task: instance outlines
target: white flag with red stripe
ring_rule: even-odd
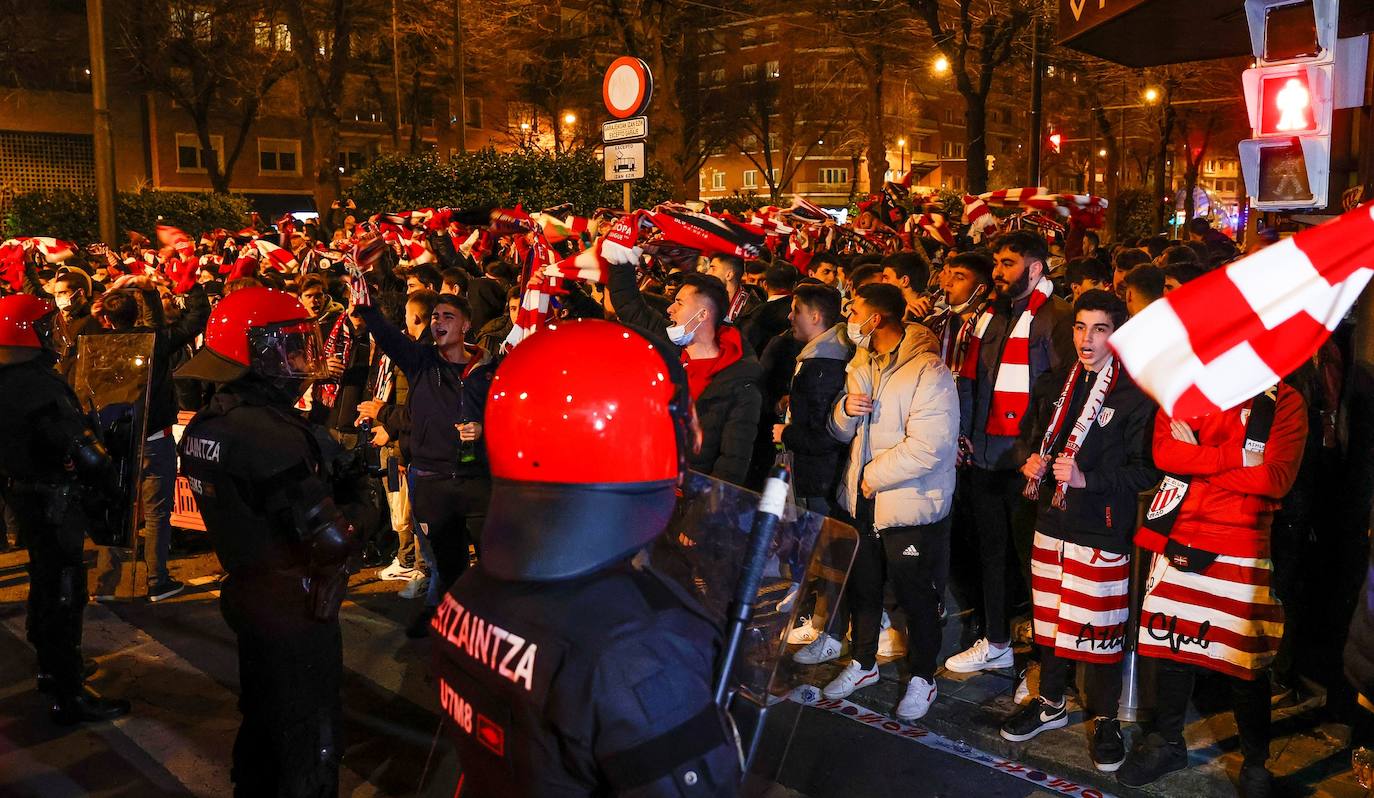
[[[1109,341],[1134,379],[1172,417],[1185,419],[1232,408],[1277,382],[1311,357],[1339,323],[1374,274],[1374,203],[1370,203],[1190,282],[1143,310],[1115,333]]]
[[[269,266],[278,271],[297,271],[300,267],[292,252],[264,239],[255,239],[253,245],[259,254],[262,264]]]
[[[19,240],[27,247],[39,252],[48,264],[60,263],[72,257],[77,252],[74,244],[51,237],[21,237]]]

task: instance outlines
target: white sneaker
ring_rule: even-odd
[[[923,718],[927,713],[937,696],[937,688],[934,682],[926,680],[920,677],[912,677],[909,682],[904,696],[897,706],[895,714],[898,719],[905,721],[914,721]]]
[[[841,641],[832,636],[822,633],[815,640],[798,651],[793,656],[793,660],[799,664],[808,665],[814,665],[833,660],[840,656],[842,649]]]
[[[812,616],[806,616],[798,620],[799,624],[789,631],[786,641],[788,645],[806,645],[815,641],[821,633],[819,629],[814,626],[814,620]]]
[[[879,672],[876,664],[871,668],[866,670],[856,661],[852,661],[822,690],[824,697],[832,699],[839,699],[846,698],[859,689],[877,683],[879,679]]]
[[[403,566],[398,559],[394,559],[393,562],[377,573],[377,577],[381,580],[386,581],[409,581],[413,578],[421,573],[414,568]]]
[[[968,649],[947,659],[945,665],[947,670],[957,673],[972,673],[994,669],[1009,668],[1013,666],[1014,656],[1011,646],[1000,649],[994,649],[986,638],[981,638]]]
[[[800,583],[794,583],[787,594],[777,605],[777,612],[782,613],[786,613],[790,612],[801,592],[801,587]]]
[[[1033,671],[1038,673],[1039,665],[1033,662],[1028,664],[1020,679],[1014,692],[1014,703],[1020,706],[1026,705],[1031,700],[1031,681]]]
[[[428,589],[429,577],[422,575],[410,579],[398,594],[403,598],[410,599],[426,596]]]
[[[894,658],[904,656],[906,652],[906,646],[902,633],[891,626],[880,631],[877,655],[884,658]]]

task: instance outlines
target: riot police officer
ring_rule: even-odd
[[[291,294],[264,288],[245,288],[230,294],[212,311],[203,349],[176,372],[177,379],[198,379],[222,384],[209,403],[186,427],[180,446],[183,476],[187,478],[226,576],[221,589],[221,612],[238,639],[241,725],[234,745],[231,775],[237,796],[335,796],[340,755],[342,644],[337,614],[348,582],[347,560],[357,547],[356,530],[336,505],[328,474],[327,435],[318,434],[291,410],[307,381],[327,375],[318,329],[303,305]]]
[[[88,600],[83,550],[88,521],[82,510],[81,487],[113,486],[114,477],[111,459],[81,413],[75,394],[54,369],[57,358],[50,341],[54,304],[31,295],[19,294],[0,298],[0,442],[0,489],[12,507],[29,555],[30,586],[26,635],[37,651],[40,689],[53,694],[52,717],[61,724],[113,719],[129,712],[128,701],[103,699],[83,684],[85,670],[81,654],[82,614]]]
[[[456,743],[461,770],[460,794],[481,796],[666,795],[734,795],[739,783],[739,759],[727,719],[712,701],[712,676],[722,634],[692,597],[651,569],[631,561],[637,551],[663,532],[671,515],[689,439],[690,400],[682,368],[629,328],[601,321],[559,323],[519,344],[498,369],[487,402],[486,431],[493,483],[480,560],[444,596],[431,625],[438,650],[440,704]]]

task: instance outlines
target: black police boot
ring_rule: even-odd
[[[47,694],[54,694],[56,687],[54,679],[50,674],[40,672],[37,676],[37,687],[40,692]],[[84,659],[83,664],[82,677],[83,681],[93,676],[99,669],[98,663],[92,659]]]
[[[127,700],[102,698],[88,687],[83,686],[78,694],[56,698],[51,710],[51,716],[58,725],[68,726],[83,722],[106,721],[121,717],[130,711],[130,704]]]

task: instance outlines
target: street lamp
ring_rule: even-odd
[[[1098,156],[1101,157],[1106,157],[1107,153],[1108,152],[1104,149],[1100,149],[1098,152]]]
[[[1144,102],[1153,104],[1158,101],[1160,96],[1158,89],[1154,87],[1147,87],[1144,92],[1143,96]]]
[[[897,142],[901,150],[901,175],[898,177],[906,175],[906,138],[899,138],[898,142]]]
[[[933,73],[942,75],[948,72],[950,68],[950,61],[943,55],[939,55],[932,64]]]
[[[566,125],[572,125],[576,123],[577,119],[576,114],[569,112],[564,115],[563,120]]]

